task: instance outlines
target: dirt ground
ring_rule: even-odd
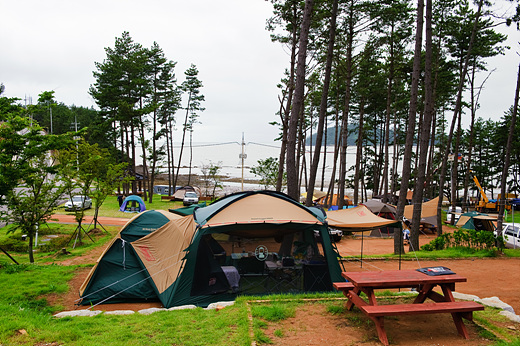
[[[343,263],[346,271],[365,271],[407,269],[414,269],[430,266],[445,266],[468,279],[466,283],[457,284],[456,292],[475,295],[482,298],[495,296],[513,307],[516,313],[520,313],[520,299],[517,291],[520,283],[520,259],[502,258],[489,259],[466,259],[462,260],[412,261],[380,260],[347,261]],[[373,323],[358,311],[351,317],[343,315],[333,315],[327,312],[323,304],[307,304],[297,310],[296,316],[270,326],[266,332],[276,345],[320,345],[324,344],[341,345],[380,345]],[[470,334],[470,340],[464,340],[458,335],[450,314],[436,314],[394,318],[387,318],[385,325],[391,345],[489,345],[491,341],[480,339],[476,325],[466,323]],[[360,256],[362,244],[363,256],[392,253],[393,249],[393,239],[362,237],[346,237],[337,244],[341,256]],[[78,269],[77,274],[70,283],[70,291],[65,295],[51,298],[52,303],[64,306],[66,310],[75,310],[79,288],[89,273],[88,269]],[[150,307],[161,307],[159,302],[149,304],[108,304],[96,306],[96,310],[138,310]],[[83,256],[62,262],[63,265],[95,263],[104,249],[100,247]],[[520,336],[520,325],[512,322],[504,326],[510,329],[512,334]],[[421,245],[434,239],[434,235],[421,235],[420,240]],[[283,337],[276,336],[281,332]]]

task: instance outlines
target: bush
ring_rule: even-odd
[[[477,249],[482,250],[491,250],[497,245],[503,244],[503,237],[497,237],[496,239],[493,233],[494,232],[460,229],[453,232],[453,234],[445,233],[431,241],[430,243],[422,246],[421,250],[427,251],[442,250],[452,247]]]
[[[11,234],[11,235],[3,240],[0,244],[0,245],[4,250],[9,251],[15,252],[24,253],[28,252],[28,239],[24,241],[22,239],[20,234]]]
[[[22,240],[21,234],[12,234],[7,238],[0,242],[0,247],[9,252],[24,253],[28,253],[28,237],[26,240]],[[65,235],[50,239],[49,241],[43,242],[39,241],[39,246],[35,247],[35,249],[39,249],[39,251],[48,252],[56,251],[64,247],[66,247],[69,240],[68,236]]]
[[[69,241],[69,237],[65,236],[61,236],[59,237],[53,238],[49,240],[49,241],[39,245],[38,248],[43,252],[49,252],[56,251],[65,247],[66,247]]]

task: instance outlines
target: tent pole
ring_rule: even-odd
[[[399,246],[399,270],[401,270],[401,255],[403,248],[403,234],[402,223],[401,226],[400,231],[399,229],[400,234],[399,239],[400,237]]]
[[[364,236],[364,232],[361,232],[362,234],[361,250],[361,259],[360,266],[362,269],[363,259],[363,244]]]

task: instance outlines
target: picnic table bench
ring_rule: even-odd
[[[355,304],[368,318],[374,322],[380,341],[385,345],[389,345],[384,325],[384,316],[390,316],[444,313],[451,313],[455,325],[459,334],[467,340],[469,335],[462,319],[472,320],[472,312],[485,309],[482,305],[471,301],[455,301],[452,293],[456,282],[465,282],[466,278],[456,274],[432,276],[413,270],[397,271],[359,272],[343,272],[342,276],[350,282],[334,282],[333,287],[342,292],[348,298],[347,309],[351,310]],[[379,305],[374,293],[374,289],[405,288],[408,287],[415,288],[419,293],[412,304],[401,304]],[[366,293],[368,302],[359,297],[361,292]],[[433,291],[436,286],[440,287],[443,294]],[[434,303],[423,303],[428,298],[432,299]]]

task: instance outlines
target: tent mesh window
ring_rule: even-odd
[[[193,281],[191,295],[207,295],[223,293],[234,293],[247,295],[258,294],[312,292],[333,290],[327,262],[324,256],[321,243],[317,242],[317,238],[312,231],[308,232],[285,233],[285,236],[255,237],[259,233],[251,234],[236,232],[207,234],[202,237],[198,248]],[[284,242],[289,238],[292,245],[288,250],[284,248]],[[236,272],[237,279],[229,272]]]

